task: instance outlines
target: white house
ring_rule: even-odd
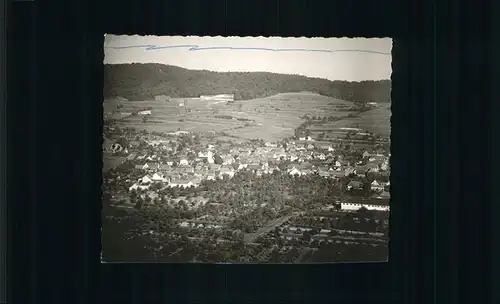
[[[296,175],[300,175],[298,176],[302,175],[302,172],[296,168],[295,167],[291,169],[291,171],[290,169],[288,173],[293,176]]]
[[[145,175],[145,176],[137,180],[139,181],[133,185],[130,188],[129,186],[129,191],[135,190],[139,189],[144,190],[148,189],[153,181],[151,177],[149,175]]]
[[[179,166],[187,166],[189,165],[189,161],[188,161],[187,157],[182,157],[179,162]]]
[[[202,158],[206,158],[208,157],[208,153],[206,153],[201,151],[199,152],[198,153],[198,157]]]
[[[135,183],[135,184],[130,187],[129,186],[129,191],[140,189],[143,190],[147,190],[150,186],[149,184],[145,185],[140,185],[142,184]]]
[[[248,164],[244,164],[240,163],[238,169],[236,170],[242,170],[247,168],[248,166]]]
[[[154,173],[151,179],[153,180],[151,181],[160,182],[168,182],[168,179],[164,174],[160,173]]]
[[[214,101],[225,101],[229,102],[230,101],[234,101],[234,94],[221,94],[217,95],[201,95],[200,98],[201,100]]]
[[[374,191],[382,191],[384,190],[384,186],[381,182],[380,184],[377,180],[374,180],[371,184],[371,190]]]
[[[209,164],[213,164],[214,162],[214,156],[212,151],[208,151],[207,156],[207,160]]]
[[[138,114],[141,115],[149,115],[153,114],[151,112],[151,110],[146,110],[142,111],[139,111]]]
[[[139,179],[139,181],[138,179],[139,183],[144,184],[152,183],[153,182],[152,177],[148,176],[150,175],[145,175],[144,177]]]
[[[369,210],[386,211],[386,212],[390,211],[390,207],[387,205],[364,204],[358,203],[352,203],[346,202],[348,203],[341,203],[341,208],[342,210],[351,211],[355,211],[360,209],[364,207]]]
[[[305,141],[306,139],[306,137],[299,137],[300,142],[301,141]]]
[[[178,187],[187,188],[193,185],[194,184],[190,181],[182,180],[172,180],[169,185],[169,187]]]

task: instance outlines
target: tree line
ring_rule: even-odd
[[[158,95],[165,95],[182,98],[195,97],[202,95],[233,93],[236,100],[245,100],[264,97],[286,92],[312,91],[322,95],[354,102],[376,102],[383,103],[390,102],[391,86],[390,80],[352,82],[342,81],[331,81],[326,79],[305,77],[300,75],[292,75],[262,72],[219,72],[190,70],[174,66],[158,64],[144,64],[135,63],[131,64],[104,65],[104,93],[105,99],[121,96],[131,100],[139,100],[152,99]]]

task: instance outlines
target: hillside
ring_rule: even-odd
[[[390,102],[391,85],[390,80],[355,82],[337,81],[294,75],[280,74],[264,72],[215,72],[203,70],[190,70],[170,65],[154,64],[133,64],[104,65],[104,95],[106,99],[119,96],[132,100],[140,100],[151,99],[156,95],[167,95],[173,97],[197,97],[201,95],[235,93],[235,100],[246,100],[274,95],[278,93],[308,91],[316,92],[322,95],[355,102]]]

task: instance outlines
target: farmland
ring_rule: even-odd
[[[160,101],[124,101],[114,100],[104,102],[104,112],[127,113],[147,108],[151,109],[152,115],[148,115],[146,119],[139,115],[126,117],[116,122],[117,127],[133,127],[139,130],[162,132],[185,131],[205,133],[214,132],[224,132],[230,136],[245,139],[262,139],[268,141],[274,141],[293,136],[295,128],[303,122],[302,116],[306,114],[312,116],[328,116],[343,117],[356,112],[349,111],[354,105],[353,103],[311,93],[284,93],[258,99],[236,101],[228,104],[194,99],[172,99],[168,102]],[[353,124],[349,121],[343,124],[337,121],[340,126]]]

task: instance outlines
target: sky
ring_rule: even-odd
[[[224,72],[231,71],[268,72],[292,74],[336,80],[356,81],[390,79],[391,73],[391,59],[392,39],[388,38],[293,38],[271,37],[243,37],[151,36],[138,36],[114,35],[106,34],[104,44],[105,64],[138,63],[158,63],[178,66],[189,69]]]

